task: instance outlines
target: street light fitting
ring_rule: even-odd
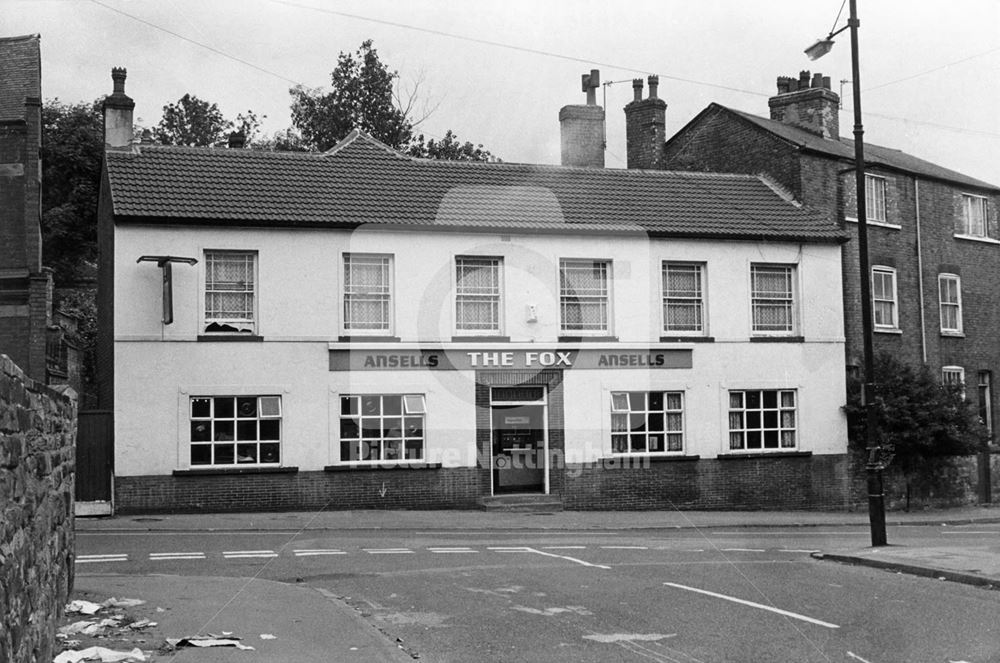
[[[818,40],[804,51],[807,56],[810,60],[815,60],[829,53],[835,43],[831,38]]]

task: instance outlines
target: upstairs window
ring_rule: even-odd
[[[953,274],[940,274],[939,281],[940,329],[942,334],[961,334],[963,330],[962,321],[960,277]]]
[[[456,257],[456,280],[455,322],[456,332],[474,334],[501,334],[501,258]]]
[[[385,255],[346,253],[344,257],[344,283],[343,320],[344,331],[363,334],[392,334],[392,290],[391,273],[392,257]]]
[[[991,224],[988,215],[987,198],[980,196],[968,194],[962,194],[961,211],[956,224],[956,234],[972,237],[997,239],[995,228],[991,230]]]
[[[256,254],[251,252],[205,251],[205,333],[255,333],[256,265]]]
[[[560,263],[560,295],[561,331],[589,334],[606,333],[610,331],[610,289],[611,265],[610,261],[571,259],[562,259]]]
[[[795,331],[795,322],[794,267],[790,265],[760,264],[752,264],[751,269],[751,287],[752,329],[754,333],[773,334],[789,334]]]
[[[872,312],[873,318],[873,325],[875,329],[892,330],[898,329],[898,315],[896,281],[896,270],[890,267],[877,266],[872,268],[872,281],[871,285],[873,304]]]
[[[865,176],[866,198],[866,210],[867,220],[878,223],[887,223],[886,208],[886,196],[887,184],[885,178],[866,174]]]
[[[703,265],[694,263],[664,262],[662,268],[663,320],[663,328],[666,333],[700,334],[705,332],[704,317]]]
[[[963,367],[959,366],[942,366],[942,383],[946,385],[960,387],[963,400],[965,397],[965,371]]]

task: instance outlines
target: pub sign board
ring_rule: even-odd
[[[692,367],[692,349],[686,349],[564,349],[468,350],[424,349],[402,350],[401,349],[330,349],[330,371],[427,370],[527,369],[534,370],[547,368],[600,370],[605,369],[688,369]]]

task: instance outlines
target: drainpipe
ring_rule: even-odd
[[[920,315],[920,329],[922,356],[922,361],[926,366],[927,360],[927,348],[925,318],[925,306],[924,302],[921,240],[920,219],[919,180],[914,178],[915,205],[916,223],[916,251],[918,271],[918,299]]]

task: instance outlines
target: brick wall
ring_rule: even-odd
[[[74,401],[29,379],[6,355],[0,355],[0,522],[0,625],[0,661],[18,663],[53,660],[56,624],[73,585],[73,491],[75,467],[74,447],[76,410]]]
[[[117,514],[157,513],[372,509],[476,509],[480,482],[478,468],[449,468],[445,469],[384,469],[283,473],[189,475],[185,476],[121,476],[115,478],[115,501]]]
[[[980,463],[985,462],[980,455],[959,457],[944,457],[937,460],[932,468],[921,476],[909,480],[896,468],[891,466],[883,472],[883,481],[886,510],[894,510],[961,506],[979,503],[979,483]],[[863,462],[854,458],[851,462],[851,494],[855,500],[851,508],[867,508],[867,476]],[[1000,495],[1000,454],[993,453],[987,462],[991,464],[991,488],[994,496]]]
[[[570,105],[562,108],[559,115],[561,131],[561,164],[565,166],[604,168],[604,108],[594,105]]]
[[[663,509],[699,510],[750,510],[843,509],[849,505],[846,455],[804,455],[655,462],[647,464],[609,463],[569,466],[566,473],[566,489],[563,495],[565,508],[577,510],[640,510]]]

